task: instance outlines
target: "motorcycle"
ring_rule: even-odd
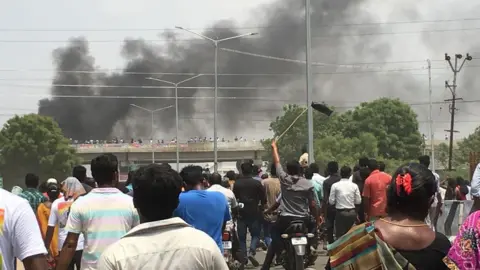
[[[236,225],[234,221],[230,228],[225,228],[225,229],[222,235],[222,242],[224,253],[223,251],[224,258],[230,270],[243,270],[244,266],[238,259],[242,256],[240,251],[238,239],[236,232]],[[239,208],[243,208],[243,203],[239,203]]]
[[[309,262],[310,251],[309,249],[307,253],[307,248],[310,249],[309,239],[316,237],[313,233],[308,232],[308,229],[304,221],[298,220],[293,220],[290,224],[285,233],[280,236],[284,241],[285,251],[282,255],[282,263],[283,267],[287,270],[302,270],[309,266]]]

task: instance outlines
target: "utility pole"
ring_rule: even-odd
[[[429,84],[429,134],[431,158],[431,169],[434,173],[435,171],[435,158],[434,139],[433,116],[432,111],[433,111],[432,100],[432,93],[431,72],[431,62],[428,58],[427,62],[428,66]]]
[[[452,70],[453,74],[453,85],[450,85],[448,81],[445,81],[445,87],[449,89],[452,95],[452,99],[444,100],[448,102],[451,101],[450,110],[451,117],[450,122],[450,130],[444,130],[450,133],[449,142],[449,151],[448,166],[448,170],[451,171],[452,169],[453,144],[453,133],[459,131],[454,130],[456,107],[456,100],[462,100],[461,98],[457,98],[456,87],[457,89],[457,75],[461,70],[467,60],[470,61],[472,60],[472,56],[467,53],[459,68],[457,63],[463,58],[462,54],[455,54],[455,60],[453,65],[450,56],[445,52],[445,59],[449,64]]]

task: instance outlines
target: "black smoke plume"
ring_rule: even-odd
[[[169,31],[162,36],[169,40],[161,46],[150,44],[142,40],[124,40],[122,55],[126,62],[123,72],[103,74],[91,71],[96,71],[94,57],[89,52],[88,41],[83,38],[72,38],[69,45],[54,51],[53,56],[58,71],[53,81],[53,85],[74,85],[70,86],[52,86],[51,93],[58,96],[145,96],[174,97],[173,89],[142,89],[134,86],[158,85],[158,83],[145,80],[146,75],[137,73],[173,72],[184,73],[213,73],[213,48],[210,43],[202,40],[176,43],[176,36]],[[271,118],[279,113],[283,104],[304,102],[305,88],[305,65],[258,58],[229,52],[219,51],[219,73],[249,73],[290,74],[281,76],[219,76],[219,86],[252,87],[270,87],[276,89],[252,90],[219,90],[219,97],[238,97],[238,99],[223,99],[219,101],[219,136],[231,137],[240,134],[253,134],[267,131],[269,122],[263,122],[264,130],[259,131],[255,120]],[[54,97],[39,101],[39,114],[52,116],[57,120],[66,136],[76,139],[106,139],[113,136],[128,138],[132,136],[150,137],[150,123],[136,118],[139,114],[129,105],[133,103],[144,107],[157,108],[173,105],[174,99],[110,98],[75,98]],[[351,28],[345,33],[341,28],[325,25],[338,25],[350,22],[366,22],[375,20],[361,8],[363,0],[317,0],[312,2],[313,60],[328,63],[347,63],[371,60],[379,61],[390,57],[390,48],[387,40],[373,37],[366,39],[353,35],[362,31],[371,33],[379,30],[379,25],[366,28]],[[250,23],[261,26],[256,29],[245,29],[233,22],[219,21],[203,34],[215,38],[223,38],[251,31],[259,31],[259,36],[222,43],[221,47],[293,59],[304,59],[305,45],[304,9],[303,1],[293,0],[279,0],[257,11]],[[374,74],[341,77],[328,74],[334,72],[354,72],[362,69],[326,66],[314,68],[314,90],[317,101],[336,101],[336,105],[342,105],[344,100],[362,100],[391,95],[399,89],[412,89],[413,80],[381,77]],[[213,99],[180,99],[179,106],[183,138],[200,135],[211,136]],[[155,133],[156,138],[174,137],[175,113],[172,108],[156,115],[155,120],[158,129]],[[197,89],[179,89],[179,97],[213,96],[213,90]],[[189,86],[213,86],[213,76],[205,76],[184,85]],[[186,76],[163,75],[156,77],[171,81],[182,81]],[[133,86],[128,88],[77,87],[75,85]],[[62,71],[87,71],[84,73],[67,73]],[[201,117],[209,118],[203,121],[194,120]],[[291,100],[281,102],[274,99]]]

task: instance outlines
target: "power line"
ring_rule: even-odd
[[[95,95],[90,96],[88,95],[68,95],[32,94],[18,93],[15,95],[7,94],[9,97],[16,96],[32,97],[41,98],[75,98],[98,99],[171,99],[169,100],[175,99],[175,97],[161,96],[121,96],[107,95],[109,96]],[[304,105],[304,100],[280,99],[272,99],[272,97],[218,97],[219,99],[226,100],[260,100],[274,102],[284,102],[290,104],[296,104]],[[196,96],[194,97],[178,97],[178,99],[195,100],[193,99],[204,100],[212,99],[215,97],[209,96]],[[407,105],[414,106],[429,105],[429,102],[418,102],[414,103],[410,103]],[[463,100],[458,103],[480,103],[480,100]],[[336,108],[353,108],[356,106],[333,106]],[[432,102],[432,104],[445,104],[445,101],[435,101],[437,102]],[[359,101],[358,103],[366,102],[364,101]]]
[[[24,73],[31,72],[46,72],[63,73],[86,74],[102,74],[109,73],[122,72],[122,74],[139,75],[176,75],[174,76],[183,75],[187,76],[190,75],[196,75],[200,73],[166,72],[142,72],[122,71],[122,69],[114,69],[106,70],[108,69],[88,71],[78,70],[65,70],[43,69],[0,69],[0,72],[20,72]],[[420,67],[403,68],[393,69],[389,69],[367,70],[330,72],[313,72],[313,74],[335,75],[344,74],[378,73],[387,72],[400,72],[417,71],[426,70],[426,67]],[[291,76],[306,75],[303,73],[224,73],[217,75],[221,76]],[[204,76],[213,76],[213,73],[201,73]],[[431,68],[434,70],[445,70],[445,68]],[[479,66],[473,65],[468,68],[479,67]],[[419,75],[429,75],[426,73],[424,74],[416,74]]]
[[[0,28],[0,32],[119,32],[136,31],[134,32],[143,31],[177,31],[177,28],[48,28]],[[480,21],[480,18],[460,18],[458,19],[449,19],[427,20],[403,21],[379,22],[362,22],[354,23],[332,24],[325,24],[315,25],[315,28],[324,27],[337,27],[360,26],[387,25],[412,24],[435,23],[460,22],[465,21]],[[193,30],[213,30],[236,29],[255,29],[294,28],[303,27],[300,25],[281,25],[277,26],[267,25],[251,25],[253,26],[229,27],[218,27],[196,28],[187,28]]]
[[[446,29],[437,29],[414,31],[390,32],[381,32],[361,33],[339,34],[326,35],[316,36],[311,37],[315,39],[336,38],[344,37],[365,36],[395,35],[421,34],[426,33],[440,33],[451,32],[472,31],[476,31],[480,30],[480,27],[476,27],[472,28]],[[0,43],[68,43],[70,40],[0,40]],[[202,41],[201,39],[187,38],[188,39],[167,38],[163,39],[141,39],[142,41],[149,42],[163,42],[168,41],[181,42],[198,41]],[[88,43],[121,43],[125,42],[125,40],[88,40]]]

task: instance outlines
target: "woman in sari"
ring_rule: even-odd
[[[434,175],[423,165],[416,163],[411,163],[397,169],[387,190],[387,217],[373,222],[368,222],[354,227],[345,235],[341,237],[335,242],[328,246],[331,269],[365,270],[384,269],[392,270],[409,269],[433,269],[437,270],[448,269],[443,260],[450,247],[450,243],[447,237],[440,233],[435,232],[424,222],[434,198],[437,188]]]
[[[51,245],[50,241],[53,241],[54,237],[58,237],[58,250],[60,251],[63,245],[67,235],[65,228],[68,218],[69,210],[72,203],[80,196],[86,194],[85,189],[78,179],[74,177],[69,177],[61,183],[62,188],[62,192],[64,196],[54,201],[51,208],[51,212],[48,223],[49,225],[47,230],[45,242],[46,246]],[[80,269],[80,265],[83,248],[84,238],[82,234],[80,234],[77,246],[76,252],[68,268],[69,270],[73,270],[75,268]],[[54,230],[54,226],[59,228],[57,233]],[[54,256],[56,255],[52,254],[50,255]]]
[[[39,205],[37,209],[37,217],[40,227],[44,241],[46,238],[49,218],[53,201],[59,198],[60,190],[57,184],[52,184],[47,185],[47,193],[49,200]],[[54,226],[55,235],[50,244],[46,247],[50,254],[54,256],[58,256],[58,226]]]
[[[474,270],[480,268],[480,249],[477,244],[480,244],[480,211],[476,211],[468,216],[460,228],[459,231],[447,256],[444,260],[451,270]]]

